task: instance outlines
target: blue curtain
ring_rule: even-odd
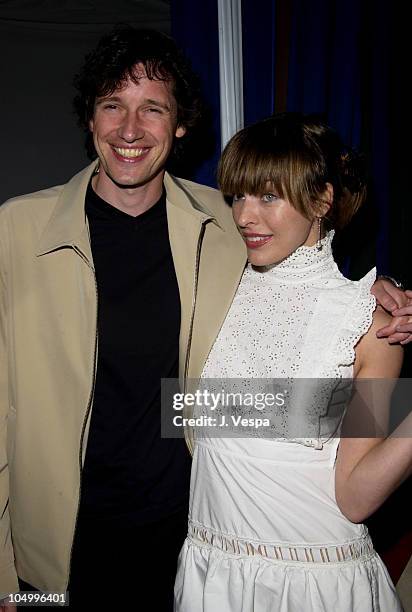
[[[340,251],[341,262],[345,272],[355,278],[360,276],[376,262],[379,272],[386,273],[389,266],[389,234],[388,230],[389,204],[387,101],[388,82],[387,67],[388,49],[386,15],[387,10],[381,2],[370,3],[357,0],[294,0],[292,10],[287,109],[294,111],[323,113],[330,124],[337,129],[347,145],[361,149],[367,156],[371,178],[370,196],[367,205],[343,236]],[[350,257],[341,258],[349,253]]]
[[[362,150],[366,154],[372,179],[369,200],[352,224],[337,242],[337,254],[344,272],[357,279],[376,263],[380,273],[397,273],[391,266],[389,237],[392,222],[389,213],[389,183],[388,72],[389,36],[387,5],[381,0],[261,0],[257,9],[256,0],[242,0],[245,125],[272,114],[275,108],[277,90],[282,84],[276,81],[276,75],[287,75],[287,110],[323,113],[328,122],[338,130],[346,144]],[[196,181],[215,186],[215,171],[220,152],[219,66],[217,0],[204,0],[196,3],[190,0],[171,0],[172,34],[186,52],[202,81],[204,94],[211,110],[215,142],[214,153],[199,166],[193,177]],[[281,61],[287,63],[287,70],[280,71],[276,64],[282,23],[276,23],[280,10],[289,14],[288,50],[282,50]]]
[[[202,0],[198,3],[191,0],[171,0],[171,34],[184,51],[191,62],[194,71],[200,76],[204,98],[210,110],[210,131],[204,137],[204,142],[200,141],[197,146],[209,151],[208,158],[202,160],[190,177],[195,181],[212,186],[216,186],[216,168],[220,153],[220,109],[219,86],[219,57],[217,0]]]
[[[308,113],[319,112],[326,114],[328,122],[338,129],[342,137],[349,146],[360,146],[360,86],[361,72],[359,43],[361,28],[361,14],[359,0],[339,0],[335,2],[328,0],[295,0],[291,37],[288,92],[288,110]]]
[[[271,115],[275,108],[275,82],[276,68],[275,63],[276,39],[275,35],[276,21],[276,0],[262,0],[258,3],[254,0],[242,0],[242,31],[244,94],[244,112],[245,126]]]

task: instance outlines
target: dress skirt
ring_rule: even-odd
[[[281,440],[219,438],[201,440],[196,444],[192,473],[191,503],[188,536],[180,553],[175,588],[175,612],[399,612],[402,608],[385,566],[373,548],[367,529],[364,525],[351,523],[339,510],[335,497],[335,459],[339,440],[331,439],[320,449]]]

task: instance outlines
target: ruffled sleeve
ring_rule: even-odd
[[[333,377],[338,378],[344,376],[347,371],[346,368],[353,365],[355,358],[355,347],[363,336],[367,333],[371,326],[373,321],[373,314],[376,308],[376,299],[370,291],[376,279],[376,268],[374,268],[359,281],[352,284],[353,290],[348,290],[346,312],[342,313],[342,322],[338,327],[336,335],[332,344],[328,359],[326,364],[327,368],[321,377]]]
[[[300,377],[339,378],[352,376],[349,369],[355,361],[355,348],[360,339],[366,334],[372,324],[374,311],[376,307],[376,299],[371,293],[371,289],[376,279],[376,267],[370,271],[360,281],[350,281],[343,277],[330,280],[319,292],[316,312],[305,341],[307,354],[311,353],[311,359],[305,360],[305,364],[300,373]]]
[[[365,277],[358,281],[350,281],[342,276],[329,279],[325,285],[319,288],[316,311],[306,337],[304,350],[308,356],[299,374],[300,381],[295,381],[294,400],[290,406],[292,414],[298,415],[299,428],[307,435],[298,439],[293,436],[288,440],[318,449],[322,449],[325,442],[338,433],[350,393],[356,345],[372,324],[376,301],[370,290],[376,279],[376,269],[372,269]],[[302,400],[302,391],[298,393],[299,385],[304,392],[304,401],[299,401],[299,394]]]

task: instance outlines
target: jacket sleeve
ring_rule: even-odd
[[[2,215],[0,215],[0,600],[9,594],[19,591],[17,576],[14,563],[14,556],[12,544],[9,514],[9,479],[7,453],[7,421],[9,409],[8,376],[8,363],[6,351],[7,347],[7,304],[6,283],[4,267],[5,263],[4,226],[2,229]]]

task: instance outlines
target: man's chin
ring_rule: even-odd
[[[140,179],[130,179],[132,178],[124,179],[119,179],[115,177],[109,175],[109,178],[116,187],[127,190],[128,189],[134,189],[139,187],[145,184],[150,181],[150,178]]]
[[[163,168],[157,172],[148,176],[142,177],[131,177],[123,178],[114,176],[110,174],[106,173],[108,177],[118,188],[126,190],[138,188],[148,184],[160,174],[164,172]]]

